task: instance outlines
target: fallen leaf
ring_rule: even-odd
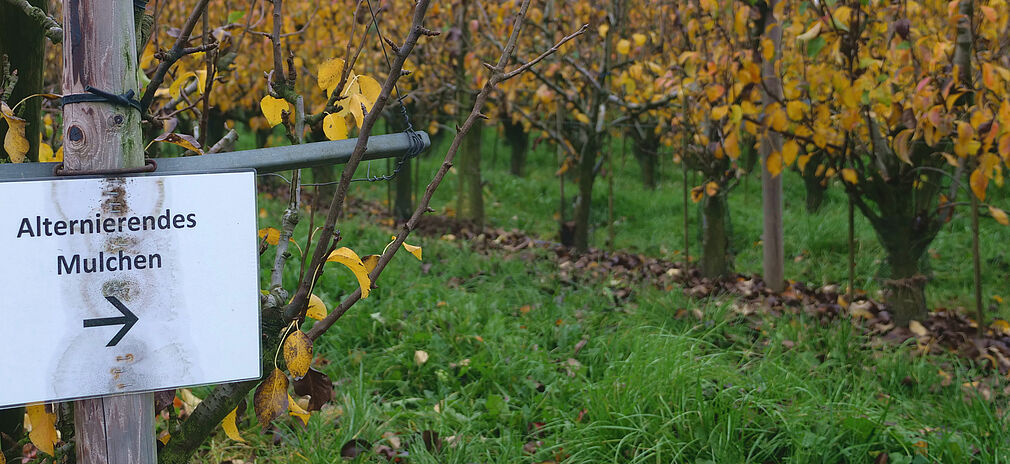
[[[262,428],[266,429],[272,421],[288,410],[288,397],[287,393],[288,379],[286,375],[279,369],[275,368],[263,381],[256,389],[254,395],[254,411]]]
[[[300,379],[307,373],[312,361],[313,355],[313,341],[303,332],[299,330],[290,334],[284,340],[282,352],[290,374],[296,379]]]
[[[419,367],[427,362],[429,358],[429,354],[422,350],[416,350],[414,353],[414,358],[415,362]]]
[[[340,456],[346,459],[353,459],[371,450],[372,446],[366,441],[359,438],[355,438],[345,443],[341,448],[340,452]]]
[[[915,320],[911,320],[909,323],[909,330],[918,337],[928,336],[928,330],[919,322]]]

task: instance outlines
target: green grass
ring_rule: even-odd
[[[546,250],[478,253],[467,242],[415,235],[408,242],[423,246],[428,272],[411,256],[400,252],[384,273],[371,297],[360,302],[315,344],[320,366],[337,384],[334,405],[314,414],[306,427],[290,416],[278,421],[277,435],[261,434],[249,411],[239,427],[249,444],[231,442],[219,431],[195,460],[215,464],[232,458],[265,463],[339,463],[341,446],[356,438],[375,445],[400,441],[408,463],[618,462],[649,463],[870,463],[886,452],[890,463],[1010,463],[1006,380],[994,378],[953,355],[920,358],[913,347],[880,346],[844,320],[827,325],[804,316],[743,318],[731,310],[732,299],[693,300],[676,289],[637,286],[628,300],[614,300],[605,281],[558,282],[556,264]],[[682,240],[679,173],[667,165],[656,193],[641,189],[634,160],[617,159],[616,203],[619,220],[615,247],[678,260]],[[805,215],[799,179],[786,177],[787,277],[821,284],[845,280],[845,199],[832,190],[820,215]],[[506,147],[501,146],[496,161],[489,146],[486,156],[488,223],[553,237],[558,188],[552,155],[545,149],[532,153],[528,178],[508,176]],[[937,305],[967,305],[970,293],[970,242],[964,219],[958,218],[938,238],[929,298]],[[752,178],[731,195],[738,271],[760,272],[760,201],[758,184]],[[340,224],[342,243],[363,255],[382,251],[391,230],[353,216]],[[1006,230],[983,224],[987,296],[998,293],[1004,279]],[[881,251],[864,220],[858,218],[860,286],[873,290]],[[357,285],[349,272],[335,265],[327,270],[314,292],[332,306]],[[594,244],[604,244],[606,183],[597,184]],[[439,212],[453,206],[454,176],[450,176],[432,204]],[[355,194],[384,200],[385,185],[355,185]],[[276,226],[280,203],[263,197],[260,203],[272,213],[260,226]],[[425,447],[423,431],[436,431],[445,444],[438,450]],[[421,163],[422,178],[435,170],[438,161],[430,156]],[[389,462],[369,451],[351,462]],[[962,385],[979,380],[990,399]],[[271,249],[262,258],[264,279],[274,255]],[[418,349],[430,355],[423,365],[414,360]],[[303,242],[308,228],[304,220],[295,235]],[[294,284],[296,266],[290,266],[285,284]],[[385,169],[385,163],[373,162],[372,171]]]
[[[893,462],[1010,462],[1005,404],[965,393],[960,386],[981,376],[954,357],[920,358],[911,349],[871,348],[858,330],[843,322],[827,326],[798,315],[745,321],[727,309],[730,301],[695,301],[678,292],[642,286],[623,304],[605,297],[605,282],[565,284],[555,280],[556,267],[543,251],[514,256],[474,254],[467,243],[416,237],[432,267],[427,275],[410,255],[398,255],[370,298],[360,303],[315,344],[318,356],[328,361],[322,368],[337,384],[337,409],[315,414],[305,428],[290,418],[279,421],[282,446],[271,445],[272,436],[260,434],[248,415],[242,432],[252,445],[235,444],[218,434],[201,457],[202,463],[238,459],[284,463],[330,463],[340,461],[340,447],[355,437],[373,444],[387,443],[382,434],[395,433],[408,449],[410,463],[541,462],[563,457],[566,463],[631,462],[654,463],[819,462],[869,462],[885,451]],[[345,243],[363,253],[381,250],[388,233],[351,219],[344,229]],[[330,303],[355,287],[350,273],[335,267],[327,271],[317,290]],[[419,435],[427,429],[453,440],[440,451],[426,450]],[[681,309],[700,309],[704,319],[676,316]],[[369,452],[352,462],[386,462]],[[431,355],[423,366],[414,362],[417,349]],[[538,441],[532,455],[523,452],[524,444]],[[955,377],[944,387],[941,370]],[[574,354],[576,345],[585,338],[585,348]],[[1005,381],[990,387],[999,393]]]
[[[611,143],[610,153],[615,153],[614,174],[615,248],[681,261],[683,245],[683,204],[680,166],[672,163],[669,149],[661,154],[659,185],[655,192],[643,188],[637,162],[618,140]],[[516,228],[547,239],[556,240],[560,185],[554,174],[557,168],[553,146],[545,142],[529,154],[527,177],[517,178],[508,173],[509,149],[502,138],[497,142],[492,132],[485,131],[483,173],[488,223],[508,229]],[[848,283],[847,200],[837,184],[828,189],[821,211],[814,215],[806,213],[804,186],[799,175],[789,170],[784,177],[785,278],[817,284]],[[926,291],[930,306],[974,309],[973,296],[970,222],[967,209],[962,207],[952,222],[946,226],[930,248],[929,266],[932,272]],[[736,271],[760,275],[762,267],[760,241],[762,232],[760,178],[751,174],[729,194]],[[1010,303],[1001,303],[992,296],[1009,297],[1003,287],[1010,274],[1010,252],[1005,245],[1010,239],[1010,229],[983,216],[980,235],[983,272],[983,296],[991,316],[1010,317]],[[857,244],[856,263],[857,287],[873,295],[879,290],[885,256],[870,225],[857,211],[855,224]],[[592,246],[607,247],[608,187],[605,177],[598,177],[594,190]],[[456,176],[449,174],[431,203],[436,212],[455,207]],[[421,160],[421,179],[425,184],[440,164],[446,147],[445,138]],[[697,205],[689,204],[691,256],[697,258],[700,231]],[[1010,187],[990,187],[989,200],[999,207],[1010,210]],[[362,194],[373,199],[387,199],[385,184],[361,187]],[[568,198],[566,217],[570,220],[576,187],[570,180],[565,187]],[[385,162],[375,161],[371,169],[385,172]]]

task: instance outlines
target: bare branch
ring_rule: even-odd
[[[491,75],[476,98],[471,112],[459,129],[448,150],[441,166],[432,179],[412,216],[403,226],[393,243],[383,252],[370,276],[373,282],[378,279],[385,267],[416,226],[422,215],[429,211],[429,205],[433,194],[448,172],[465,135],[482,116],[481,109],[498,84],[503,80],[505,74],[500,71],[492,71]],[[362,290],[358,289],[346,298],[322,320],[317,322],[307,334],[312,339],[318,338],[355,303],[360,299]],[[494,69],[501,70],[506,65],[514,50],[531,0],[524,0],[516,17],[512,33]]]
[[[150,107],[156,91],[163,82],[166,75],[170,67],[181,58],[186,55],[185,50],[190,38],[190,36],[197,22],[206,10],[207,6],[209,0],[199,0],[188,18],[171,50],[167,52],[163,61],[159,64],[146,88],[145,92],[141,100],[141,107],[145,110]]]
[[[558,51],[561,46],[586,32],[589,28],[589,24],[584,24],[579,30],[565,37],[553,46],[534,59],[526,63],[507,73],[502,77],[502,81],[508,80],[524,72],[544,59]]]

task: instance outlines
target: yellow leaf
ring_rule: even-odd
[[[258,236],[261,241],[265,239],[268,244],[276,246],[279,242],[280,231],[271,227],[269,228],[258,229]]]
[[[342,140],[347,138],[348,134],[345,118],[336,114],[328,114],[324,117],[323,124],[324,133],[329,140]]]
[[[403,242],[403,247],[410,253],[415,256],[418,260],[422,260],[422,248],[418,246],[411,245]]]
[[[768,38],[764,38],[761,43],[762,52],[762,56],[765,62],[770,62],[774,60],[775,55],[775,51],[774,42]]]
[[[222,427],[228,437],[235,441],[242,442],[246,442],[241,436],[236,425],[237,415],[237,408],[235,408],[224,418],[221,424]]]
[[[722,85],[714,84],[716,85],[709,86],[706,90],[706,96],[709,102],[715,102],[719,98],[725,93],[725,89]]]
[[[290,111],[290,105],[286,100],[280,99],[268,95],[261,99],[260,104],[261,110],[270,127],[276,126],[282,122],[282,111]]]
[[[799,151],[799,147],[798,143],[793,140],[787,140],[783,145],[782,151],[783,161],[786,166],[791,166],[796,159]]]
[[[317,73],[318,85],[321,90],[326,90],[327,95],[331,95],[336,89],[341,79],[345,62],[343,59],[332,59],[319,66]]]
[[[274,369],[263,381],[256,389],[254,395],[254,410],[259,422],[264,429],[268,427],[270,422],[288,410],[288,397],[287,393],[288,385],[288,379],[281,370],[275,367]]]
[[[813,39],[817,37],[821,30],[821,21],[819,20],[805,32],[801,34],[796,37],[797,40],[805,42]]]
[[[167,430],[163,430],[159,435],[157,439],[163,446],[168,444],[169,440],[170,442],[171,435]]]
[[[415,246],[405,242],[402,244],[404,249],[415,256],[418,260],[422,260],[422,251],[421,247]],[[392,240],[396,240],[397,236],[392,236]]]
[[[55,427],[56,415],[46,411],[45,405],[41,403],[31,404],[26,406],[26,412],[31,428],[29,435],[31,442],[40,450],[53,457],[55,444],[58,442],[57,432]]]
[[[1001,209],[991,206],[988,207],[991,216],[1000,224],[1006,226],[1010,225],[1010,221],[1006,212]]]
[[[599,26],[597,31],[601,38],[606,38],[607,34],[609,30],[609,25],[605,23],[604,23]]]
[[[166,133],[160,135],[153,140],[153,142],[161,142],[173,144],[180,146],[188,150],[191,150],[200,154],[204,153],[200,146],[199,142],[192,136],[186,134],[172,133]]]
[[[176,78],[172,83],[169,88],[169,93],[173,99],[179,100],[181,96],[182,86],[188,82],[191,78],[196,78],[196,74],[193,72],[185,72]]]
[[[288,398],[289,411],[289,415],[296,417],[302,421],[303,425],[307,425],[308,421],[310,417],[310,413],[303,408],[289,395]]]
[[[633,33],[632,39],[637,47],[639,47],[644,46],[647,40],[647,36],[643,34],[639,33],[635,33],[634,35]]]
[[[366,270],[369,274],[376,268],[380,255],[368,255],[362,258],[362,262],[365,266]]]
[[[62,146],[60,147],[60,151],[55,155],[52,148],[49,144],[42,142],[44,143],[40,143],[39,150],[39,162],[58,162],[62,161]]]
[[[712,108],[711,115],[711,119],[714,121],[718,121],[725,117],[728,112],[729,108],[725,105],[720,105]]]
[[[328,313],[328,310],[324,302],[315,294],[310,295],[308,306],[306,312],[306,317],[318,320],[324,319]]]
[[[786,113],[777,103],[770,108],[771,112],[769,116],[769,127],[775,131],[782,132],[786,130],[788,126],[788,121]]]
[[[694,203],[698,203],[704,196],[704,190],[700,187],[693,187],[691,191],[691,198]]]
[[[807,108],[807,104],[803,102],[799,101],[791,101],[787,103],[786,111],[789,118],[794,121],[801,121]]]
[[[574,114],[575,119],[584,124],[590,124],[590,120],[588,116],[581,112],[576,110]]]
[[[712,197],[718,193],[719,189],[719,185],[715,181],[711,181],[705,184],[705,192],[707,196]]]
[[[629,55],[631,47],[631,42],[626,39],[622,39],[618,41],[616,48],[618,53],[622,55]]]
[[[25,135],[25,129],[27,124],[26,120],[16,117],[11,109],[4,103],[0,101],[0,113],[8,125],[3,147],[8,156],[13,163],[20,163],[25,161],[26,155],[29,150],[29,143]]]
[[[290,374],[297,380],[305,376],[311,366],[313,355],[313,342],[305,333],[299,330],[292,333],[284,340],[282,352]]]
[[[729,136],[728,135],[724,141],[724,150],[727,155],[730,158],[734,160],[738,159],[741,153],[738,138],[737,131],[732,131]]]
[[[922,337],[928,335],[928,330],[919,322],[915,320],[911,320],[908,327],[911,332],[918,337]]]
[[[986,196],[986,191],[988,183],[988,180],[985,174],[977,167],[970,176],[970,185],[971,189],[980,201],[984,201]]]
[[[358,83],[362,97],[365,102],[366,110],[370,111],[379,96],[381,92],[381,86],[373,77],[362,75],[358,77]]]
[[[905,129],[897,134],[894,139],[893,146],[893,150],[895,154],[899,159],[907,164],[912,165],[912,162],[910,158],[910,140],[915,131],[909,129]]]
[[[353,94],[348,99],[347,103],[348,107],[347,109],[354,117],[356,125],[360,129],[363,123],[364,113],[362,106],[364,102],[360,94]]]
[[[768,171],[773,177],[777,176],[781,173],[782,167],[782,158],[781,154],[777,151],[770,153],[766,161],[766,166]]]
[[[812,156],[811,154],[807,154],[798,157],[797,161],[797,165],[802,173],[805,173],[805,169],[807,164],[811,160]]]
[[[858,177],[857,172],[853,169],[849,168],[845,168],[841,170],[841,174],[845,182],[855,185],[858,184]]]
[[[337,262],[343,264],[353,272],[358,281],[361,291],[362,299],[367,298],[370,291],[371,281],[368,276],[368,272],[356,253],[347,247],[341,247],[330,254],[327,259],[328,262]]]

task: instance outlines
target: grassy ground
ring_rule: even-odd
[[[616,462],[670,463],[1010,462],[1006,380],[987,379],[954,357],[917,358],[912,348],[881,347],[844,322],[825,326],[803,316],[745,319],[730,310],[730,300],[693,301],[678,290],[641,286],[626,300],[616,300],[608,291],[608,282],[559,283],[556,266],[545,251],[475,253],[468,243],[418,236],[409,241],[424,247],[425,266],[405,254],[398,254],[370,298],[358,304],[316,344],[321,367],[337,384],[335,406],[313,415],[306,427],[292,418],[280,421],[277,435],[260,434],[248,413],[241,429],[249,444],[232,443],[219,432],[198,459],[202,462],[243,461],[332,463],[341,460],[341,447],[355,439],[396,448],[409,463]],[[681,241],[679,186],[666,171],[659,191],[646,195],[636,180],[636,167],[631,160],[618,172],[616,204],[621,218],[615,247],[672,257]],[[845,275],[843,202],[831,195],[819,217],[804,216],[797,178],[787,179],[787,253],[806,257],[788,261],[788,276],[814,282],[841,281]],[[558,191],[549,154],[533,154],[529,179],[514,179],[504,172],[507,159],[502,147],[488,171],[488,222],[551,236]],[[936,277],[931,284],[931,299],[942,304],[968,302],[967,243],[963,221],[954,223],[937,244]],[[753,180],[732,197],[739,270],[760,270],[758,189]],[[380,252],[390,236],[387,228],[352,217],[341,225],[343,244],[363,254]],[[332,305],[355,287],[352,275],[336,267],[327,271],[315,293]],[[870,289],[880,250],[861,221],[859,271]],[[986,257],[1000,256],[1007,232],[987,226],[983,243]],[[436,199],[436,210],[451,206],[451,182]],[[990,295],[1005,274],[988,269]],[[352,462],[388,462],[371,451]],[[363,188],[365,196],[385,197],[382,185]],[[598,227],[595,242],[601,245],[607,233]],[[425,160],[421,172],[433,171],[435,161]],[[280,207],[266,198],[261,203],[272,212]]]
[[[615,248],[680,260],[683,247],[683,205],[680,167],[669,162],[670,154],[662,154],[659,187],[654,192],[644,189],[639,179],[639,166],[629,152],[625,155],[621,141],[613,141],[610,152],[615,153],[614,170]],[[494,136],[485,131],[484,170],[486,210],[489,224],[508,228],[517,228],[550,239],[556,239],[560,186],[554,174],[557,167],[553,146],[545,143],[531,153],[527,164],[529,173],[524,179],[508,174],[509,149],[502,139],[496,143]],[[784,227],[787,278],[816,284],[845,283],[848,277],[847,200],[838,185],[828,190],[822,209],[815,216],[806,213],[804,188],[800,176],[790,171],[785,174],[784,187],[785,192]],[[970,219],[963,208],[932,245],[928,261],[933,274],[926,290],[931,306],[973,308]],[[741,182],[729,196],[736,267],[742,273],[761,273],[761,202],[759,177],[751,176]],[[1005,245],[1010,239],[1010,229],[984,217],[981,224],[981,254],[983,258],[983,295],[991,315],[1010,317],[1010,299],[1003,287],[1010,276],[1010,252]],[[857,211],[856,218],[857,260],[856,267],[857,287],[873,293],[878,290],[884,254],[871,227]],[[607,181],[599,177],[594,190],[592,246],[607,247]],[[433,207],[440,212],[455,207],[455,176],[449,176],[433,200]],[[445,146],[432,151],[421,163],[421,178],[426,181],[439,165]],[[698,207],[689,204],[692,258],[699,253]],[[1010,210],[1010,185],[1001,190],[993,186],[989,197],[996,205]],[[362,189],[370,198],[386,199],[385,184]],[[569,199],[567,213],[570,220],[575,185],[570,182],[565,186]],[[373,162],[372,168],[385,172],[385,162]]]

